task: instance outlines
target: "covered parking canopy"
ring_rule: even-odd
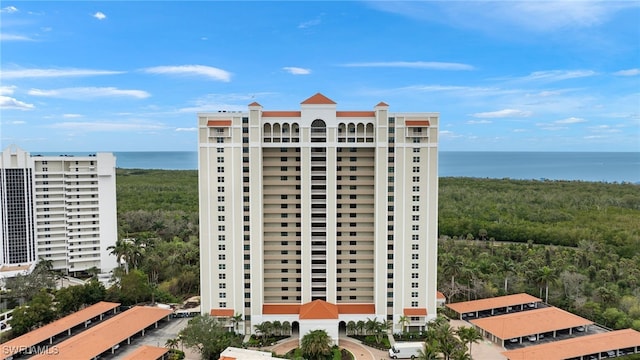
[[[54,337],[66,332],[67,335],[71,335],[72,328],[82,324],[86,324],[87,321],[96,317],[102,318],[105,313],[113,310],[115,314],[116,308],[121,304],[109,302],[99,302],[55,321],[23,335],[2,344],[2,349],[0,352],[0,358],[5,359],[20,352],[28,350],[44,342],[51,344]]]
[[[153,360],[164,359],[169,349],[161,347],[156,347],[147,345],[143,345],[128,355],[123,358],[123,360]]]
[[[129,342],[131,337],[141,332],[144,337],[144,330],[148,327],[155,324],[163,318],[168,319],[173,310],[153,307],[136,306],[81,333],[57,345],[54,353],[45,353],[32,357],[31,360],[52,358],[61,359],[93,359],[104,352],[110,350],[113,352],[115,346],[126,340]]]
[[[504,346],[504,341],[508,339],[517,339],[521,342],[522,337],[550,332],[555,336],[557,330],[571,329],[581,326],[587,326],[594,323],[589,320],[554,307],[548,307],[539,309],[471,320],[472,324],[481,329],[483,336],[488,337],[494,342]]]
[[[547,360],[578,359],[595,354],[624,350],[624,354],[640,352],[640,332],[630,329],[624,329],[568,339],[544,344],[525,347],[515,350],[508,351],[501,353],[511,360],[534,360],[543,359]]]
[[[489,311],[493,312],[498,309],[512,307],[516,307],[520,306],[521,309],[530,304],[536,304],[542,300],[540,299],[525,293],[508,295],[464,302],[446,304],[445,306],[460,314],[461,319],[464,314],[473,314],[474,317],[477,317],[479,312],[484,311]]]

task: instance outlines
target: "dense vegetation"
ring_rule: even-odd
[[[439,193],[439,230],[440,234],[438,288],[454,301],[521,292],[537,295],[553,304],[613,328],[632,327],[640,330],[640,189],[639,185],[557,181],[528,181],[504,179],[441,178]],[[116,270],[115,285],[103,294],[105,299],[129,304],[155,300],[176,302],[199,293],[198,186],[197,171],[177,171],[117,169],[119,240],[109,251],[126,262],[127,266]],[[36,301],[32,308],[47,299],[37,291],[42,287],[51,288],[51,278],[41,287],[37,272],[32,278],[20,278],[7,286],[17,289],[2,295],[14,304]],[[70,294],[48,290],[61,301],[59,316],[81,305],[74,303],[64,303]],[[82,304],[97,300],[95,288],[87,288],[91,295],[80,296]],[[49,319],[51,314],[43,314],[35,323],[41,323]],[[11,294],[26,294],[21,298],[11,298]],[[28,322],[23,325],[24,331],[34,325]]]

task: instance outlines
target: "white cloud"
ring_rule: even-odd
[[[307,75],[311,73],[311,71],[312,70],[298,67],[284,67],[283,69],[291,74],[296,75]]]
[[[0,8],[0,13],[14,13],[20,11],[14,6],[8,6],[1,9]]]
[[[298,28],[303,29],[311,27],[320,25],[321,23],[321,19],[319,18],[317,18],[315,19],[300,23],[298,26]]]
[[[550,70],[548,71],[537,71],[532,73],[527,76],[516,79],[523,81],[558,81],[577,78],[588,77],[593,76],[598,74],[594,71],[588,70]]]
[[[247,105],[248,104],[255,101],[262,97],[267,97],[275,95],[277,93],[263,92],[247,94],[229,93],[231,94],[209,94],[198,98],[192,101],[193,106],[191,106],[179,109],[179,112],[184,113],[209,112],[222,111],[246,111]]]
[[[528,117],[532,115],[532,111],[528,111],[513,109],[504,109],[496,111],[476,113],[472,114],[473,117],[482,118],[495,118],[516,117]]]
[[[176,128],[175,131],[178,132],[194,132],[198,130],[197,128],[193,127],[191,128]]]
[[[621,70],[614,73],[614,75],[621,76],[635,76],[640,75],[640,70],[639,68],[635,68],[633,69]]]
[[[5,96],[0,96],[0,109],[5,109],[26,110],[30,110],[34,108],[34,105],[23,102],[11,97]]]
[[[153,131],[166,129],[166,126],[161,124],[146,122],[137,122],[133,121],[127,122],[117,122],[95,121],[89,122],[62,122],[49,125],[50,128],[62,129],[66,129],[81,132],[111,132],[144,131]]]
[[[536,127],[537,126],[544,130],[553,131],[557,131],[569,129],[567,128],[569,127],[556,125],[552,123],[536,123]]]
[[[0,86],[0,95],[12,95],[14,92],[16,87],[14,86]]]
[[[26,121],[20,120],[16,120],[12,121],[6,122],[6,124],[15,125],[21,125],[26,124]]]
[[[73,114],[69,113],[67,114],[63,114],[62,117],[65,118],[81,118],[84,116],[80,114]]]
[[[582,123],[586,122],[586,120],[581,118],[574,117],[570,117],[570,118],[563,119],[555,121],[554,123],[557,124],[571,124]]]
[[[103,13],[99,11],[97,12],[93,15],[92,16],[97,19],[99,20],[103,20],[106,19],[107,16]]]
[[[63,77],[86,76],[108,75],[121,74],[125,72],[119,71],[84,69],[27,69],[5,70],[4,69],[0,71],[0,78],[6,79],[29,78],[46,78]]]
[[[150,94],[145,91],[139,90],[123,90],[112,87],[78,87],[74,88],[65,88],[49,90],[32,89],[28,91],[28,95],[37,96],[81,100],[90,98],[109,97],[132,97],[142,99],[150,97]]]
[[[465,123],[471,125],[486,124],[491,124],[492,122],[493,121],[485,120],[470,120]]]
[[[380,10],[400,14],[407,17],[428,21],[440,22],[456,27],[478,29],[491,33],[497,33],[506,28],[511,31],[522,30],[537,33],[594,27],[607,22],[616,13],[631,7],[638,7],[637,2],[631,1],[575,1],[550,0],[546,1],[450,1],[442,2],[434,1],[420,2],[416,1],[398,2],[368,1],[370,5]]]
[[[30,37],[22,35],[13,34],[9,34],[2,32],[4,33],[0,33],[0,41],[34,41]]]
[[[201,65],[183,65],[181,66],[160,66],[143,69],[146,73],[163,74],[192,75],[203,76],[216,80],[225,82],[229,82],[231,77],[231,73],[221,69],[213,67]]]
[[[352,63],[343,64],[340,66],[349,67],[381,67],[404,68],[432,69],[435,70],[474,70],[473,66],[467,64],[446,62],[437,62],[415,61],[411,62],[405,61],[393,61],[389,62],[374,62]]]

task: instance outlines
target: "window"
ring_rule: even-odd
[[[412,230],[414,231],[418,231],[419,229],[419,225],[412,225]]]
[[[224,163],[224,157],[217,157],[217,163]]]
[[[218,235],[218,241],[225,241],[225,235]]]
[[[417,234],[413,234],[412,236],[412,240],[417,241],[419,240],[419,235]]]
[[[224,153],[224,148],[217,148],[217,153]]]
[[[420,171],[420,167],[416,166],[414,166],[413,169],[413,173],[419,173]]]
[[[226,278],[226,274],[222,273],[218,274],[219,279],[221,280],[225,280]]]
[[[413,182],[418,182],[420,181],[420,177],[418,176],[413,176],[412,179]]]
[[[219,289],[225,289],[226,287],[226,283],[220,283],[219,285]]]
[[[217,167],[217,172],[220,173],[224,173],[224,167]]]
[[[221,251],[225,251],[226,249],[226,245],[224,244],[219,244],[218,246],[218,250]]]
[[[413,159],[413,163],[419,163],[420,161],[420,157],[418,156],[414,156]]]
[[[225,188],[223,187],[217,187],[217,191],[221,193],[224,193],[225,192]]]
[[[417,273],[412,273],[411,278],[413,279],[417,279],[419,278],[419,274]]]
[[[417,288],[419,287],[419,283],[417,282],[412,282],[411,285],[412,288]]]
[[[420,153],[420,148],[413,148],[413,153]]]
[[[226,298],[226,293],[222,292],[220,294],[219,292],[219,297],[222,298]]]
[[[413,186],[412,189],[412,191],[417,192],[421,191],[419,190],[419,186]]]
[[[416,263],[412,263],[412,264],[411,268],[414,269],[419,269],[419,265]]]
[[[225,231],[225,226],[223,225],[219,225],[218,227],[218,231]]]
[[[412,254],[412,260],[418,260],[419,258],[419,254]]]
[[[412,197],[412,201],[420,201],[420,196],[418,195],[413,195]]]
[[[223,206],[218,206],[218,211],[225,211],[225,207]]]
[[[419,244],[412,244],[412,250],[417,250],[415,251],[419,250]]]
[[[412,301],[411,303],[411,307],[417,307],[419,306],[417,301]]]
[[[226,255],[224,254],[218,254],[218,260],[226,260]]]
[[[418,296],[418,292],[411,292],[411,297],[413,298],[417,298]]]
[[[218,202],[223,202],[225,201],[225,197],[223,196],[218,196],[217,198]]]
[[[419,208],[419,206],[418,205],[414,205],[413,207],[412,205],[412,211],[420,211]]]
[[[412,221],[419,221],[419,215],[412,215]]]
[[[226,265],[224,264],[218,264],[219,271],[220,270],[224,270],[226,269]]]
[[[225,181],[224,177],[217,177],[218,184],[219,183],[223,183]]]

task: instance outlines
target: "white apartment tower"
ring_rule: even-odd
[[[0,265],[7,267],[32,264],[41,259],[50,260],[54,269],[71,274],[95,267],[105,274],[117,266],[116,258],[109,254],[108,246],[115,245],[117,234],[115,157],[110,153],[99,153],[87,156],[48,156],[32,155],[16,146],[10,146],[1,153],[0,164],[0,218],[2,226],[0,233]]]
[[[301,337],[312,329],[325,328],[337,344],[339,333],[349,321],[373,319],[393,321],[395,331],[401,330],[400,317],[407,317],[413,330],[422,329],[436,314],[438,155],[437,143],[439,114],[435,113],[391,113],[387,104],[381,102],[371,111],[340,111],[333,101],[319,93],[302,102],[299,111],[268,111],[256,102],[248,105],[248,112],[215,112],[198,114],[201,273],[202,312],[223,318],[242,313],[244,333],[251,332],[254,325],[267,321],[288,321]]]

